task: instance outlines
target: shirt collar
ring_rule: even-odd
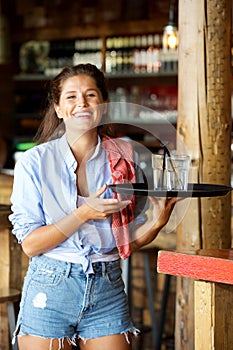
[[[66,164],[67,164],[68,168],[73,168],[75,171],[77,167],[77,162],[72,152],[67,140],[66,133],[59,138],[59,145],[62,156],[63,157]],[[91,158],[89,159],[91,160],[97,157],[100,153],[102,149],[101,148],[101,140],[99,136],[98,137],[98,142],[95,148],[95,150]]]
[[[99,135],[98,134],[98,139],[96,147],[94,152],[91,158],[89,159],[91,160],[95,158],[100,154],[101,150],[101,140]]]
[[[59,146],[61,154],[64,160],[68,167],[68,168],[72,168],[75,170],[77,167],[77,162],[72,152],[67,140],[66,133],[64,135],[63,134],[59,140]]]

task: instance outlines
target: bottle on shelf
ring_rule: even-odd
[[[161,47],[161,35],[157,34],[150,34],[146,35],[142,35],[119,37],[111,37],[107,38],[106,43],[106,73],[111,74],[137,74],[158,73],[161,67],[161,59],[160,55]]]
[[[99,38],[94,38],[89,39],[77,39],[75,42],[75,52],[73,56],[73,64],[75,65],[81,63],[91,63],[95,65],[100,69],[101,69],[102,65],[102,51],[101,53],[102,45],[102,40]]]
[[[63,41],[57,40],[53,41],[50,41],[49,46],[50,46],[48,58],[47,56],[47,62],[44,74],[48,76],[52,76],[58,74],[64,66],[67,66],[72,65],[73,59],[73,55],[75,51],[75,44],[74,40],[61,40]]]
[[[49,46],[49,53],[46,57],[46,63],[43,74],[48,75],[54,75],[60,72],[63,67],[67,65],[75,65],[81,63],[91,63],[95,65],[100,69],[105,69],[106,74],[113,75],[154,74],[164,71],[171,73],[176,72],[178,60],[177,49],[172,50],[168,50],[162,46],[162,34],[150,33],[146,35],[132,35],[108,37],[105,44],[103,38],[83,38],[68,40],[56,40],[48,42]]]

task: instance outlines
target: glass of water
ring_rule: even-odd
[[[167,181],[167,190],[171,191],[174,190],[182,190],[186,191],[188,187],[188,180],[190,161],[190,157],[187,155],[170,155],[170,156],[166,158]]]

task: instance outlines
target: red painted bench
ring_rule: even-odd
[[[195,251],[159,251],[158,255],[157,272],[161,273],[194,279],[194,308],[195,350],[228,350],[233,349],[233,314],[232,310],[233,306],[233,249],[217,249],[205,250],[200,249]]]

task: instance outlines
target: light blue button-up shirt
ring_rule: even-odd
[[[11,198],[12,206],[12,213],[9,218],[13,226],[12,232],[17,238],[20,244],[26,236],[39,227],[52,224],[58,221],[76,209],[77,205],[81,205],[85,199],[77,194],[76,177],[75,172],[78,166],[77,162],[67,142],[66,135],[62,137],[37,146],[25,152],[17,162],[14,171],[14,181],[13,190]],[[96,261],[116,260],[118,257],[115,240],[112,233],[111,226],[111,218],[104,220],[91,220],[84,224],[72,235],[56,247],[45,253],[47,256],[70,262],[81,263],[85,272],[91,272],[92,268],[90,263]],[[86,162],[86,172],[88,188],[90,195],[105,184],[111,184],[111,173],[107,154],[101,146],[100,139],[94,153],[90,159]],[[112,197],[112,190],[108,188],[101,197],[108,198]],[[138,225],[146,219],[144,215],[140,215],[136,219]],[[137,181],[140,181],[140,174],[138,174]]]

